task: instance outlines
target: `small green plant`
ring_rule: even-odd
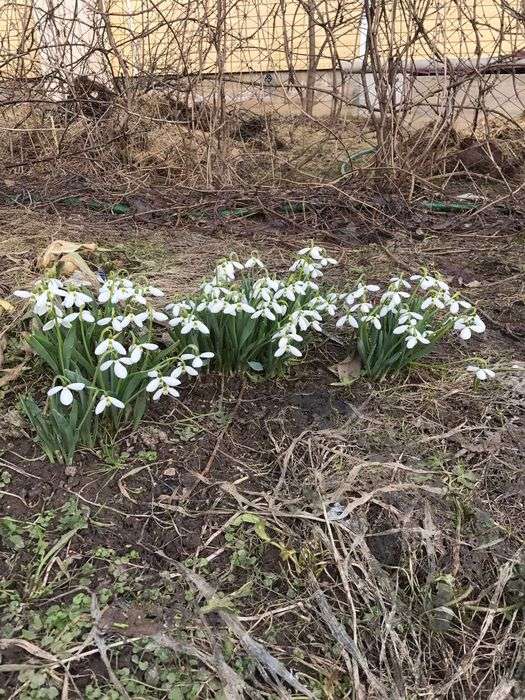
[[[336,263],[321,247],[312,245],[299,251],[285,278],[281,279],[270,276],[263,262],[254,254],[242,264],[233,256],[218,263],[212,278],[201,285],[200,294],[194,298],[180,301],[167,307],[172,317],[169,322],[172,339],[179,346],[185,338],[199,348],[200,356],[186,355],[181,356],[197,370],[202,364],[202,358],[210,359],[213,367],[226,374],[248,371],[258,372],[271,376],[281,372],[290,361],[303,357],[299,345],[307,340],[312,331],[320,331],[324,315],[336,315],[335,294],[322,294],[317,281],[327,267]]]
[[[419,275],[413,275],[409,281],[400,276],[391,278],[387,288],[382,294],[379,286],[360,282],[355,290],[342,297],[347,308],[337,322],[338,327],[349,326],[354,329],[357,337],[357,348],[365,375],[372,379],[380,379],[388,374],[394,374],[430,353],[445,337],[457,330],[462,340],[469,340],[473,333],[484,333],[485,324],[470,303],[451,293],[448,285],[439,275],[433,276],[424,271]]]
[[[96,294],[87,286],[52,278],[40,281],[32,291],[18,291],[14,294],[31,302],[34,317],[32,331],[27,341],[54,379],[45,405],[42,409],[30,396],[21,399],[21,408],[29,420],[48,459],[71,464],[78,447],[92,448],[114,434],[124,425],[137,425],[143,417],[150,396],[155,402],[164,396],[179,397],[178,387],[184,375],[195,376],[212,355],[198,356],[196,348],[185,343],[161,348],[163,323],[168,320],[167,314],[156,309],[150,299],[164,296],[162,291],[145,283],[133,282],[122,274],[115,274],[102,283]]]

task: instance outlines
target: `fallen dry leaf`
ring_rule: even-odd
[[[11,313],[14,311],[14,307],[11,303],[4,299],[0,299],[0,316],[4,313]]]
[[[26,366],[24,362],[14,367],[8,368],[4,370],[0,370],[0,387],[2,387],[13,381],[17,379]]]
[[[94,252],[101,249],[94,243],[77,243],[61,240],[57,240],[52,242],[38,260],[38,266],[42,269],[46,269],[56,265],[60,270],[60,274],[67,277],[75,276],[86,282],[96,287],[100,284],[97,276],[91,269],[89,265],[78,251]]]
[[[355,379],[360,376],[362,367],[360,358],[357,354],[352,357],[347,358],[341,362],[334,365],[329,368],[339,379],[342,384],[350,384]]]
[[[76,243],[59,239],[52,242],[40,257],[38,261],[38,266],[43,269],[46,269],[57,263],[63,256],[79,252],[77,251],[84,250],[90,252],[94,252],[98,249],[96,243]]]
[[[172,467],[168,468],[163,471],[163,475],[169,477],[176,476],[179,471],[175,468]]]

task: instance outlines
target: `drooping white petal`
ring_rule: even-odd
[[[72,404],[73,400],[73,395],[69,388],[67,386],[62,388],[59,398],[61,403],[66,406],[68,406]]]
[[[114,364],[114,370],[115,374],[118,378],[123,379],[127,377],[128,373],[126,368],[124,364],[123,364],[117,360]]]
[[[85,383],[78,382],[74,382],[69,384],[68,383],[68,388],[72,390],[77,392],[82,391],[85,387]]]

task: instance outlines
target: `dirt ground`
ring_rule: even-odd
[[[523,561],[525,479],[523,469],[525,437],[525,228],[510,213],[494,219],[424,214],[402,229],[368,224],[361,213],[336,220],[264,218],[176,223],[57,208],[0,207],[0,299],[36,278],[35,260],[52,238],[98,243],[102,249],[91,262],[106,269],[117,267],[145,275],[173,295],[192,289],[224,253],[258,251],[279,271],[292,251],[313,237],[342,262],[330,281],[340,287],[364,274],[369,281],[382,281],[395,272],[434,268],[479,307],[488,327],[484,338],[447,344],[407,374],[375,385],[359,377],[348,386],[339,384],[331,367],[352,353],[343,335],[330,333],[286,379],[259,382],[208,375],[198,380],[180,401],[155,406],[137,431],[122,434],[106,453],[84,452],[71,468],[46,463],[17,410],[17,397],[26,390],[41,392],[38,375],[23,350],[23,319],[3,314],[2,378],[11,367],[26,365],[16,380],[0,383],[0,529],[3,559],[0,565],[0,697],[34,700],[53,698],[174,700],[196,698],[488,698],[521,698],[525,688],[524,646],[525,568]],[[497,369],[497,380],[475,387],[463,368],[478,356]]]

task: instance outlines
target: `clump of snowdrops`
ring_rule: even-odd
[[[280,373],[290,362],[303,356],[302,348],[314,332],[319,332],[324,318],[336,315],[337,294],[321,292],[319,281],[326,268],[337,263],[320,246],[312,245],[299,251],[286,276],[281,278],[269,274],[264,262],[254,253],[243,263],[233,256],[219,263],[212,277],[201,285],[199,294],[192,299],[181,300],[167,307],[170,317],[169,324],[173,340],[179,344],[184,337],[203,352],[213,353],[212,366],[226,374],[247,371],[259,372],[269,376]]]
[[[401,276],[392,277],[386,289],[361,281],[353,291],[342,296],[346,312],[337,321],[338,328],[346,326],[354,329],[364,375],[377,380],[388,374],[395,373],[430,353],[446,336],[455,333],[463,340],[469,340],[473,335],[485,332],[485,324],[471,304],[452,291],[447,283],[438,275],[431,275],[424,269],[421,274],[412,275],[408,280]]]
[[[71,465],[76,448],[81,446],[94,447],[102,437],[115,432],[125,424],[138,424],[144,414],[149,397],[155,402],[164,396],[178,397],[180,385],[186,376],[194,376],[212,357],[211,353],[200,353],[196,347],[181,343],[160,347],[168,316],[154,305],[152,300],[165,296],[161,290],[146,283],[132,281],[124,274],[113,274],[96,290],[85,284],[51,278],[40,281],[32,291],[16,291],[15,295],[29,301],[33,315],[32,330],[27,342],[48,369],[52,379],[43,410],[31,397],[22,398],[21,405],[37,434],[37,438],[50,461],[62,461]]]

